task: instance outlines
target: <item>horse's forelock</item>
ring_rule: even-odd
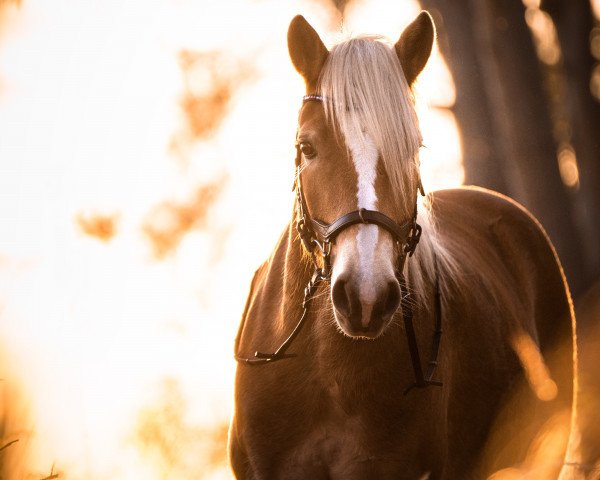
[[[321,74],[320,85],[321,94],[325,97],[325,110],[328,117],[345,138],[352,136],[355,140],[366,142],[368,134],[377,147],[385,170],[391,182],[396,204],[400,207],[404,216],[410,216],[414,208],[414,199],[419,176],[419,165],[418,154],[422,139],[414,106],[413,98],[394,48],[381,37],[365,36],[348,40],[333,47]]]

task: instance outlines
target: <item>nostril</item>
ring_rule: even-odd
[[[347,318],[351,317],[350,316],[350,302],[347,294],[346,287],[347,283],[344,281],[339,279],[335,281],[335,282],[332,288],[332,301],[337,311]]]
[[[388,282],[388,289],[386,299],[385,299],[382,312],[385,317],[391,317],[395,313],[399,306],[401,297],[400,290],[399,286],[397,282]]]

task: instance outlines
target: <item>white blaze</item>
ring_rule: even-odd
[[[347,135],[346,139],[358,177],[357,192],[358,208],[377,210],[377,196],[375,190],[375,183],[377,174],[378,150],[370,137],[366,136],[364,142],[360,141],[360,135]],[[360,270],[359,297],[363,305],[363,319],[370,319],[370,309],[376,300],[375,275],[375,251],[378,239],[378,227],[374,225],[358,225],[357,244],[358,259]]]

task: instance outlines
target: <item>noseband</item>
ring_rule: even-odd
[[[305,248],[312,255],[315,266],[323,280],[329,281],[331,277],[330,255],[332,246],[335,242],[337,236],[344,230],[355,224],[374,224],[388,231],[400,249],[399,261],[396,269],[397,273],[401,273],[407,255],[412,256],[420,239],[422,228],[416,221],[417,215],[417,209],[416,204],[412,219],[402,224],[398,224],[392,219],[381,212],[362,208],[345,214],[329,224],[312,218],[308,211],[301,184],[301,171],[300,167],[301,151],[297,142],[296,169],[294,188],[296,193],[298,209],[297,213],[296,228]],[[315,254],[315,247],[320,250],[323,261],[323,267],[319,267]]]
[[[304,291],[303,311],[299,321],[290,335],[274,353],[255,352],[253,359],[237,355],[243,327],[242,321],[235,344],[235,359],[239,362],[251,365],[271,363],[275,361],[296,356],[285,352],[299,333],[306,320],[310,303],[319,283],[331,281],[331,251],[337,237],[342,231],[356,224],[371,224],[379,226],[391,234],[398,248],[399,253],[396,268],[396,275],[401,291],[401,303],[406,336],[415,376],[415,383],[406,389],[405,394],[415,387],[423,388],[431,385],[442,386],[441,382],[432,379],[435,371],[441,338],[441,303],[439,286],[436,273],[435,314],[435,328],[427,374],[423,373],[418,346],[412,321],[413,317],[412,304],[403,272],[406,258],[412,256],[419,242],[422,231],[421,227],[417,222],[417,207],[416,202],[413,216],[409,221],[399,224],[382,212],[362,208],[345,214],[329,224],[325,223],[310,216],[301,185],[301,151],[298,141],[296,147],[294,190],[297,198],[297,213],[296,228],[305,249],[311,254],[315,270]],[[314,101],[323,102],[323,97],[314,94],[303,96],[303,103]],[[322,259],[322,267],[317,260],[316,249],[320,252]],[[418,189],[424,195],[423,187],[419,180]]]

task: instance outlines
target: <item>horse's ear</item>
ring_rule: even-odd
[[[319,76],[328,54],[328,51],[317,33],[305,19],[302,15],[297,15],[291,22],[288,31],[288,46],[289,52],[292,62],[296,69],[303,77],[309,90],[316,88]],[[308,93],[315,93],[313,90]]]
[[[415,80],[424,67],[431,53],[433,43],[435,35],[435,28],[433,20],[430,14],[426,11],[422,11],[417,17],[402,33],[398,41],[395,45],[395,49],[398,56],[408,84],[411,85]]]

